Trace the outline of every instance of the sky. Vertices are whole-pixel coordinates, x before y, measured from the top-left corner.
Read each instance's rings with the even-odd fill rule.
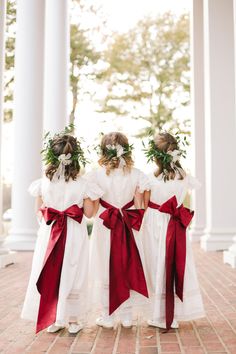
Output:
[[[97,3],[102,5],[104,11],[107,15],[109,21],[109,25],[113,30],[120,31],[126,31],[131,27],[141,18],[146,15],[151,14],[156,14],[168,11],[178,14],[190,10],[192,0],[96,0]]]

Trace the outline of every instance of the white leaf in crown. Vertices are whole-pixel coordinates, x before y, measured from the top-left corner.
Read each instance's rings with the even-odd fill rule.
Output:
[[[181,154],[179,150],[174,150],[172,151],[167,151],[168,154],[172,156],[172,162],[174,162],[174,163],[178,161],[179,161]]]
[[[124,148],[120,145],[118,144],[116,145],[117,157],[121,157],[124,153]]]

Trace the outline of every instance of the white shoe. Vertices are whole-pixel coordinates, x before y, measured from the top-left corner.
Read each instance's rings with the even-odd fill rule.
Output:
[[[132,320],[124,320],[122,321],[121,322],[122,326],[125,328],[131,328],[132,326]]]
[[[148,326],[156,327],[160,328],[164,328],[162,329],[166,328],[166,327],[164,323],[161,323],[150,319],[148,320],[147,321]]]
[[[101,317],[100,317],[96,319],[96,323],[97,325],[105,328],[110,329],[114,327],[114,323],[113,319],[108,317],[108,316],[103,317],[102,315]]]
[[[171,325],[171,328],[174,329],[178,329],[179,327],[179,326],[178,322],[174,319]]]
[[[55,333],[60,330],[64,328],[64,326],[56,325],[55,323],[51,325],[47,328],[47,332],[50,333]]]
[[[83,325],[82,324],[74,323],[70,323],[68,328],[68,332],[71,334],[75,334],[79,332],[79,331],[83,329]]]
[[[166,329],[166,323],[164,322],[160,322],[152,320],[148,320],[147,322],[149,326],[157,327],[162,329]],[[179,326],[176,320],[173,320],[171,327],[173,329],[178,329],[179,327]]]

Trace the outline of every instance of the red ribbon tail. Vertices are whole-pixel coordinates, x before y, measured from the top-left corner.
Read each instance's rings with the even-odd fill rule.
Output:
[[[169,330],[173,321],[174,315],[174,284],[175,262],[175,241],[176,243],[175,236],[176,229],[175,221],[171,219],[170,219],[167,230],[166,241],[166,299],[165,303],[166,321],[166,329]]]
[[[170,261],[170,259],[167,259],[166,266],[166,297],[165,302],[166,322],[166,329],[169,330],[173,321],[174,317],[174,281],[173,266]]]
[[[175,283],[175,290],[176,294],[183,303],[183,297],[184,279],[186,260],[186,228],[178,223],[176,226],[177,230],[178,237],[176,239],[176,244],[175,255],[176,259],[175,264],[176,262]]]
[[[109,315],[111,315],[122,303],[128,299],[130,295],[130,291],[128,286],[126,270],[127,249],[126,248],[125,235],[123,231],[123,226],[121,222],[118,221],[116,231],[112,228],[111,233],[110,260],[109,269]]]
[[[133,233],[131,228],[130,231],[126,226],[126,232],[129,245],[129,257],[128,276],[130,289],[135,291],[144,296],[148,298],[148,291],[144,272],[141,259],[138,248],[137,247]]]
[[[176,294],[183,303],[183,289],[176,289]]]
[[[37,322],[36,329],[36,334],[49,326],[54,323],[55,323],[56,319],[57,301],[57,299],[54,299],[53,304],[52,302],[48,302],[47,296],[41,295],[39,309]]]
[[[119,296],[119,294],[114,294],[114,292],[110,290],[109,293],[109,315],[110,315],[123,303],[127,300],[128,300],[130,296],[130,292],[127,288],[127,291],[125,293],[123,292],[122,296]]]
[[[39,292],[41,294],[37,320],[36,333],[54,323],[56,319],[56,314],[60,282],[61,273],[64,255],[65,244],[66,240],[66,225],[62,231],[60,229],[61,235],[57,242],[54,244],[53,249],[48,258],[47,258],[36,284]],[[51,235],[49,243],[52,242],[53,237],[52,235],[58,230],[52,226]]]
[[[124,302],[130,298],[130,290],[134,290],[148,297],[148,293],[144,274],[140,256],[136,245],[132,230],[132,228],[139,230],[144,212],[143,210],[127,210],[125,209],[133,205],[133,200],[122,208],[123,217],[120,210],[106,202],[101,200],[101,204],[106,210],[99,217],[103,219],[103,223],[110,231],[111,240],[110,249],[109,278],[109,313],[110,315]]]
[[[166,240],[166,297],[165,301],[166,309],[165,308],[166,316],[166,327],[169,331],[174,318],[174,307],[175,303],[174,290],[174,286],[176,294],[183,303],[183,296],[184,278],[186,258],[186,228],[189,224],[193,216],[193,212],[186,208],[182,205],[178,207],[177,198],[174,196],[160,206],[149,201],[149,207],[156,209],[164,213],[170,214],[170,218],[167,229]]]
[[[83,215],[83,209],[79,208],[78,205],[73,205],[62,212],[61,212],[52,208],[45,208],[41,209],[45,220],[49,225],[53,220],[55,221],[51,228],[51,232],[45,257],[43,266],[36,285],[41,296],[40,299],[38,314],[36,329],[36,333],[37,333],[55,322],[56,318],[57,306],[59,293],[61,273],[63,263],[67,232],[67,216],[79,223],[82,221]]]
[[[173,321],[174,317],[174,293],[172,292],[168,292],[170,293],[166,294],[166,329],[169,330]]]

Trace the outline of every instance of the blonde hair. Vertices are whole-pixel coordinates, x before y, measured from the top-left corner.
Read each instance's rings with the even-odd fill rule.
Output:
[[[163,132],[165,133],[160,133],[155,136],[154,139],[155,146],[156,146],[158,150],[163,151],[167,153],[170,151],[179,150],[178,143],[175,137],[170,134],[171,133]],[[185,172],[182,167],[179,161],[176,161],[175,164],[174,168],[170,165],[172,164],[165,165],[165,180],[173,180],[177,176],[179,180],[182,180],[185,176]],[[158,167],[154,174],[157,177],[162,174],[164,170],[162,161],[160,159],[156,158],[155,157],[155,162]]]
[[[129,145],[128,138],[123,134],[119,132],[113,132],[106,134],[102,137],[101,144],[101,156],[99,160],[98,161],[99,165],[104,166],[105,166],[106,170],[106,174],[109,175],[111,171],[119,167],[120,159],[119,157],[109,157],[106,152],[106,149],[107,145],[114,145],[118,144],[122,146],[122,147],[126,147]],[[132,158],[131,151],[129,151],[123,155],[122,156],[122,157],[125,161],[126,165],[123,167],[123,171],[126,172],[130,172],[131,169],[134,164],[134,162]]]

